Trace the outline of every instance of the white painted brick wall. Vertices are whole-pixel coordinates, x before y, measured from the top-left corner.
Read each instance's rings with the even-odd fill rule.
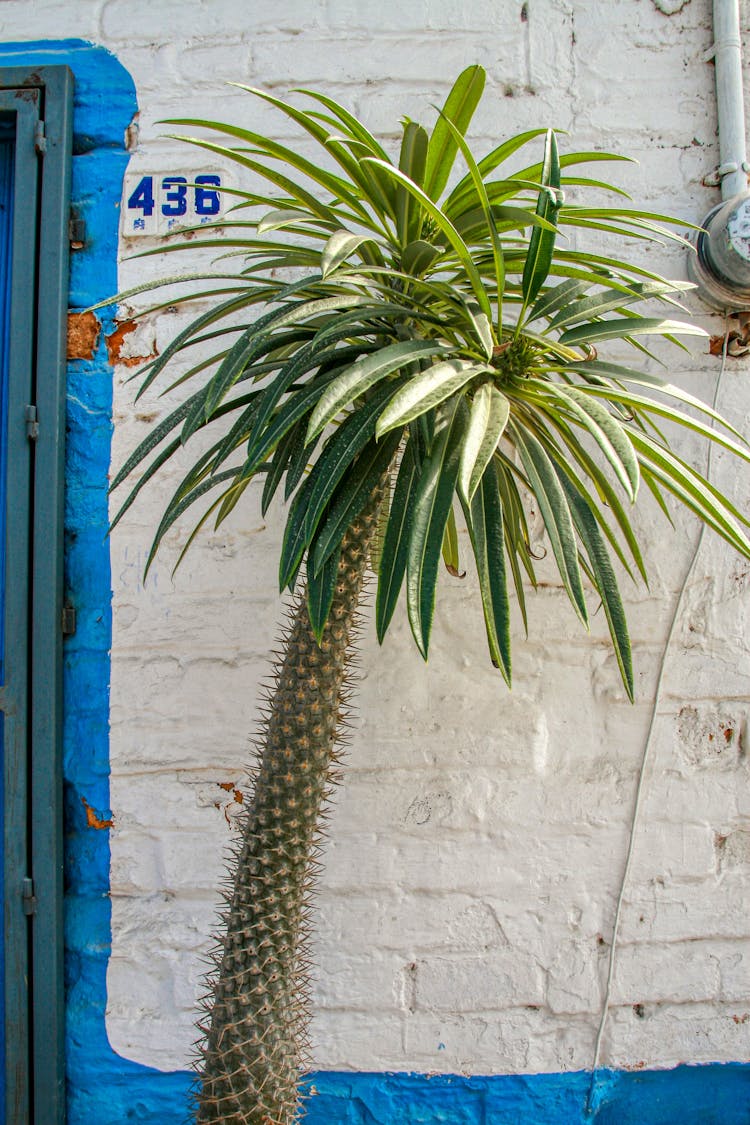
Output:
[[[625,702],[600,613],[585,638],[555,580],[530,600],[531,640],[515,627],[515,687],[510,696],[487,662],[474,582],[443,580],[430,664],[423,667],[401,619],[380,651],[368,630],[346,775],[336,800],[318,910],[315,1060],[322,1067],[474,1072],[545,1071],[590,1066],[636,779],[669,618],[698,530],[681,517],[673,534],[647,502],[640,517],[652,586],[628,593],[637,667],[637,703]],[[669,18],[650,0],[493,0],[380,0],[292,0],[241,5],[232,0],[68,0],[6,0],[0,7],[0,37],[84,36],[107,45],[130,70],[140,93],[140,140],[131,171],[198,166],[154,122],[174,114],[237,118],[286,138],[291,126],[221,80],[286,89],[315,82],[354,109],[392,145],[400,115],[422,116],[463,66],[477,60],[489,70],[488,91],[472,132],[478,146],[540,123],[569,130],[575,148],[620,148],[641,162],[619,167],[618,180],[642,203],[698,222],[717,197],[699,181],[717,162],[713,69],[701,59],[711,40],[709,0],[692,0]],[[215,895],[255,720],[255,701],[281,614],[275,579],[281,517],[260,520],[257,490],[222,531],[202,537],[173,583],[169,573],[186,531],[175,530],[144,587],[140,581],[146,550],[169,487],[165,481],[139,504],[113,537],[112,832],[113,949],[109,972],[108,1030],[115,1049],[139,1061],[172,1069],[189,1058],[192,1011]],[[631,881],[625,897],[621,948],[602,1063],[631,1066],[747,1058],[750,1047],[750,791],[748,787],[748,568],[720,543],[706,540],[670,656]],[[134,408],[125,368],[116,375],[115,465],[134,446],[161,405],[153,395]],[[712,395],[718,360],[672,352],[669,375],[695,393]],[[750,364],[739,361],[727,373],[721,409],[746,432],[750,414]],[[747,511],[750,475],[716,455],[714,477]],[[646,265],[683,275],[682,254],[633,242],[632,253]],[[122,263],[122,286],[165,269],[157,260]],[[153,328],[161,347],[181,318],[163,314]],[[694,302],[700,321],[717,332],[721,325]]]

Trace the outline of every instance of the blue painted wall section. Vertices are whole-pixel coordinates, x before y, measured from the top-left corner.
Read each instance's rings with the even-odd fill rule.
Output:
[[[163,1073],[121,1058],[109,1047],[105,1029],[106,971],[111,939],[108,830],[88,823],[86,805],[101,822],[109,818],[109,652],[111,641],[111,590],[107,527],[107,476],[110,463],[112,379],[104,338],[112,329],[112,310],[104,310],[94,358],[71,362],[68,373],[66,545],[66,578],[69,596],[79,612],[77,634],[67,641],[65,675],[65,748],[67,892],[66,939],[68,1042],[68,1125],[96,1122],[100,1125],[179,1125],[188,1118],[189,1073]],[[585,1111],[591,1076],[583,1072],[553,1075],[474,1077],[321,1072],[312,1077],[306,1122],[310,1125],[589,1125],[750,1125],[750,1066],[727,1064],[630,1073],[605,1071],[598,1073],[594,1114]],[[137,108],[133,84],[124,68],[104,49],[79,41],[0,45],[0,65],[68,64],[76,76],[73,201],[87,225],[86,246],[72,254],[70,307],[84,309],[116,291],[117,238],[121,181],[127,162],[123,135]]]
[[[106,970],[110,947],[109,843],[107,830],[89,826],[84,800],[101,821],[109,817],[109,651],[111,644],[111,588],[107,525],[107,489],[111,442],[112,376],[104,339],[112,330],[113,309],[98,312],[101,326],[93,359],[70,362],[67,379],[66,518],[66,593],[77,609],[77,633],[66,641],[64,759],[66,802],[66,934],[68,1125],[96,1122],[106,1125],[132,1121],[162,1123],[180,1122],[185,1116],[187,1076],[166,1074],[123,1060],[110,1049],[105,1030]],[[121,64],[106,50],[81,41],[0,44],[0,66],[69,65],[75,76],[72,202],[86,225],[86,246],[71,253],[70,308],[82,310],[116,291],[119,206],[122,180],[129,157],[124,147],[125,131],[137,109],[133,82]]]
[[[591,1073],[480,1077],[434,1076],[399,1074],[318,1074],[311,1079],[316,1093],[309,1099],[306,1125],[592,1125],[724,1125],[746,1125],[750,1120],[750,1068],[741,1064],[680,1067],[670,1071],[598,1072],[596,1112],[589,1116],[585,1110]]]

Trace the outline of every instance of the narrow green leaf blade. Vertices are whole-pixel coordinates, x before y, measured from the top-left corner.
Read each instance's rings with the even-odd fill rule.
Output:
[[[458,397],[439,417],[431,450],[422,467],[409,542],[407,561],[407,604],[409,620],[416,643],[423,657],[427,658],[435,601],[435,589],[445,528],[452,502],[459,466],[461,441],[465,425],[466,407]]]
[[[549,327],[553,329],[559,329],[579,321],[593,322],[593,318],[602,316],[606,313],[637,302],[651,298],[665,296],[670,293],[683,291],[679,283],[662,285],[647,282],[645,283],[631,283],[630,291],[599,292],[565,307],[552,320]]]
[[[712,418],[714,422],[726,429],[741,441],[745,441],[743,435],[707,403],[689,393],[682,388],[661,379],[649,373],[598,360],[589,360],[579,364],[571,363],[567,367],[587,378],[592,374],[611,380],[630,382],[657,390],[663,394],[693,407],[702,413]]]
[[[272,462],[266,474],[261,501],[261,514],[264,518],[286,470],[299,439],[301,424],[297,423],[282,438],[273,454]]]
[[[419,276],[427,271],[440,255],[442,251],[440,247],[421,239],[418,239],[405,245],[401,258],[402,267],[405,273]]]
[[[368,442],[374,436],[376,419],[389,395],[393,393],[390,385],[379,388],[362,408],[348,417],[326,443],[308,478],[312,483],[309,495],[305,531],[307,544],[311,541],[319,521],[339,482]]]
[[[511,658],[510,613],[505,562],[505,533],[502,506],[495,466],[491,461],[487,466],[470,505],[463,497],[463,503],[477,567],[483,610],[491,659],[494,666],[499,668],[509,686],[511,682]]]
[[[478,166],[481,174],[484,179],[511,155],[521,147],[547,131],[542,127],[521,133],[503,142],[479,161]],[[471,176],[467,174],[456,186],[451,192],[446,201],[444,207],[447,213],[459,212],[463,206],[466,195],[472,188]]]
[[[458,484],[459,494],[470,504],[478,486],[495,451],[507,424],[510,412],[510,403],[506,396],[489,381],[482,385],[474,395],[466,434],[462,450]]]
[[[432,200],[439,199],[447,183],[458,148],[453,135],[447,126],[446,119],[452,122],[461,134],[465,134],[483,93],[486,75],[482,67],[473,65],[468,67],[460,74],[447,98],[440,117],[436,123],[429,141],[425,178],[425,191]]]
[[[403,426],[445,400],[459,390],[476,375],[485,373],[490,370],[486,365],[477,365],[468,360],[454,359],[435,364],[409,381],[404,387],[396,392],[378,420],[376,433],[379,438],[393,428]]]
[[[524,308],[536,298],[549,273],[554,250],[556,232],[535,227],[531,234],[522,277],[522,293],[524,301]],[[553,194],[560,191],[560,166],[555,135],[552,130],[548,130],[546,142],[540,192],[536,210],[538,216],[556,225],[559,204],[553,198]]]
[[[460,149],[468,168],[476,194],[480,202],[485,222],[484,234],[489,235],[492,250],[495,276],[497,309],[497,332],[500,337],[502,326],[502,306],[505,283],[505,271],[503,251],[497,231],[492,208],[482,176],[471,151],[462,134],[448,117],[441,113],[441,118],[448,129],[456,145]],[[487,334],[490,339],[486,356],[491,359],[493,343],[491,326],[488,321]]]
[[[307,573],[307,602],[310,621],[314,634],[319,644],[321,643],[335,593],[341,549],[340,543],[316,573],[308,564]]]
[[[352,255],[360,247],[364,244],[373,241],[369,235],[357,235],[345,230],[338,230],[331,235],[321,253],[321,272],[324,279],[328,277]]]
[[[312,477],[308,476],[304,480],[294,496],[286,522],[279,563],[279,587],[281,591],[293,584],[299,569],[307,543],[306,528],[307,504],[311,486]]]
[[[626,616],[613,566],[594,514],[584,498],[558,470],[559,478],[567,497],[568,503],[576,528],[589,560],[593,580],[602,602],[624,686],[631,702],[634,697],[634,687],[631,646]]]
[[[706,337],[708,333],[696,325],[685,322],[636,316],[619,319],[613,319],[579,325],[563,333],[558,341],[567,347],[596,340],[622,338],[635,335],[652,334],[664,335],[668,333],[673,334],[702,336]]]
[[[626,430],[601,402],[592,396],[595,391],[577,387],[560,385],[549,382],[530,381],[528,385],[533,394],[539,386],[541,394],[564,404],[576,420],[591,436],[611,466],[632,503],[636,499],[640,478],[638,460]]]
[[[571,513],[553,465],[543,447],[528,429],[516,424],[511,420],[514,439],[526,473],[539,506],[563,583],[573,606],[584,625],[588,626],[588,617]]]
[[[456,578],[465,576],[460,572],[460,562],[458,536],[454,510],[451,506],[449,510],[441,548],[443,561],[449,573]]]
[[[476,302],[470,299],[464,303],[477,340],[481,346],[484,353],[484,358],[488,361],[492,358],[495,341],[493,337],[491,322],[484,312],[482,312]]]
[[[404,126],[399,162],[399,170],[418,186],[423,187],[427,155],[428,139],[425,130],[415,122],[407,121]],[[401,245],[405,246],[420,237],[422,223],[422,211],[417,201],[400,183],[396,188],[396,227]]]
[[[413,520],[413,510],[417,495],[419,473],[414,440],[410,439],[403,454],[391,502],[389,515],[380,558],[375,612],[378,641],[382,643],[394,612],[406,569],[409,536]]]

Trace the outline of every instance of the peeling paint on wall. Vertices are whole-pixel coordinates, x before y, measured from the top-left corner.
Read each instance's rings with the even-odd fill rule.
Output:
[[[114,331],[105,337],[109,361],[112,366],[119,364],[128,367],[137,367],[158,354],[155,341],[155,331],[152,325],[142,325],[136,320],[117,321]]]

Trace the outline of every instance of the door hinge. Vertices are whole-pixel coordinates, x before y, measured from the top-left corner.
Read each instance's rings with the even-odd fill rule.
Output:
[[[37,409],[35,405],[27,405],[25,409],[25,417],[27,437],[31,442],[36,442],[39,436],[39,424],[37,416]]]
[[[35,128],[34,145],[37,155],[43,156],[47,150],[47,141],[45,129],[45,122],[42,120],[37,120]]]
[[[76,610],[74,606],[70,604],[64,604],[62,612],[62,632],[64,636],[71,636],[76,633],[77,623],[77,619]]]
[[[30,916],[36,913],[37,901],[34,892],[33,880],[29,876],[22,879],[22,899],[23,911],[25,915]]]

